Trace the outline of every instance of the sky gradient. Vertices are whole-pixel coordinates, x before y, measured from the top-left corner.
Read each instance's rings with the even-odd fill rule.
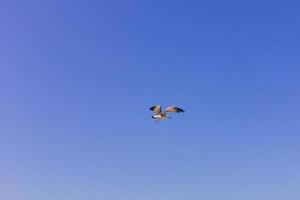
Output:
[[[31,0],[25,1],[5,0],[0,3],[0,93],[0,200],[83,200],[87,199],[120,200],[164,200],[168,199],[211,200],[300,200],[300,35],[300,3],[296,1],[157,1],[85,1]],[[187,111],[182,114],[174,114],[173,119],[157,124],[152,121],[149,107],[157,103],[163,106],[178,105]]]

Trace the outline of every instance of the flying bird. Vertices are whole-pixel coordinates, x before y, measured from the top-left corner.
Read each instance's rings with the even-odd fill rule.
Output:
[[[158,124],[160,120],[169,119],[173,119],[166,113],[170,112],[174,112],[178,113],[185,112],[184,110],[178,107],[174,106],[168,106],[162,113],[161,106],[159,105],[155,105],[151,107],[150,106],[150,110],[154,112],[153,113],[152,118],[156,120],[156,121]]]

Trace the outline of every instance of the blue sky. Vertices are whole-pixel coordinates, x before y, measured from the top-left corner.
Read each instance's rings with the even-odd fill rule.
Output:
[[[1,1],[0,12],[0,58],[0,199],[19,200],[81,200],[85,199],[130,200],[200,199],[211,200],[251,200],[256,199],[291,200],[300,198],[300,67],[300,3],[295,1],[93,1]],[[187,111],[157,125],[152,121],[149,106],[158,103],[166,106],[170,104],[181,106]]]

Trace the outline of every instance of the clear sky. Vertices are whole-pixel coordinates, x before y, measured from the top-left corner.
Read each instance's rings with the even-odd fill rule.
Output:
[[[0,171],[0,199],[7,200],[164,200],[200,200],[300,200],[300,1],[253,0],[249,1],[160,1],[156,0],[142,1],[133,0],[125,1],[29,0],[25,1],[3,0],[0,4]],[[178,105],[187,111],[182,114],[174,114],[173,119],[157,124],[152,121],[149,107],[158,103],[166,107],[170,104]]]

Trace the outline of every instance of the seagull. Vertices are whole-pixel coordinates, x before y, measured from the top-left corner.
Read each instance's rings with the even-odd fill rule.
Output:
[[[155,105],[151,107],[150,106],[150,110],[154,112],[153,113],[152,118],[155,119],[155,120],[158,124],[160,120],[168,119],[172,119],[171,117],[167,115],[167,112],[174,112],[178,113],[185,112],[184,110],[178,107],[174,106],[168,106],[162,113],[161,108],[161,106],[159,105]]]

